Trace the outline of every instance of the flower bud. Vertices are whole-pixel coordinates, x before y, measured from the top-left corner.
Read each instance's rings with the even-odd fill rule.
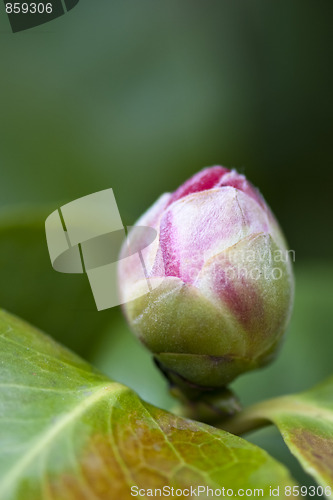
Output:
[[[153,227],[158,233],[156,241],[141,252],[151,292],[140,295],[140,288],[147,285],[139,278],[143,273],[123,258],[119,263],[119,283],[126,316],[136,335],[153,353],[163,372],[193,387],[206,388],[217,388],[225,386],[241,373],[264,365],[274,358],[286,328],[291,313],[293,297],[293,280],[290,256],[282,233],[275,218],[261,195],[244,176],[219,166],[201,170],[172,193],[165,194],[138,220],[137,225]]]

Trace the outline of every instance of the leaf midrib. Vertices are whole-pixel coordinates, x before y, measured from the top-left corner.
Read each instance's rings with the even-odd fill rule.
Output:
[[[42,450],[47,446],[68,426],[77,419],[96,403],[106,397],[114,396],[118,396],[120,393],[128,391],[128,388],[118,383],[114,383],[96,386],[94,393],[85,399],[78,405],[69,411],[54,424],[48,428],[46,430],[29,450],[15,465],[11,470],[7,472],[5,479],[0,484],[0,491],[2,494],[6,493],[11,486],[28,466],[29,466]]]

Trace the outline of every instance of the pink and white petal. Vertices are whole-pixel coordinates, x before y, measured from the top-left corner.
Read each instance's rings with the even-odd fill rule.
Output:
[[[242,192],[232,187],[225,187],[197,193],[185,197],[172,204],[162,216],[160,226],[160,243],[166,275],[179,277],[186,283],[193,283],[204,264],[208,259],[228,248],[252,233],[269,231],[266,214],[254,200]]]

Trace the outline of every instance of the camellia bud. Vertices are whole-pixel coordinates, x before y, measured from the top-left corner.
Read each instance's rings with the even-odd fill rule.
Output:
[[[224,387],[241,373],[263,366],[273,359],[279,347],[291,313],[293,297],[293,280],[290,256],[282,233],[275,218],[261,195],[242,175],[219,166],[201,170],[171,194],[165,194],[138,220],[137,225],[153,227],[158,233],[156,240],[142,252],[146,276],[151,285],[150,292],[140,296],[140,288],[148,285],[136,277],[141,273],[123,258],[119,264],[119,283],[126,316],[133,330],[143,343],[153,352],[159,366],[170,379],[195,388],[208,389]]]

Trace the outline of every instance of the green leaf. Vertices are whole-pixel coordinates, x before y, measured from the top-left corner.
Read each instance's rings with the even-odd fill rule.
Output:
[[[273,399],[252,406],[228,422],[223,428],[233,432],[242,433],[272,422],[278,427],[286,444],[299,461],[305,471],[315,478],[321,486],[333,488],[333,377],[308,391],[298,394]]]
[[[56,343],[50,338],[5,312],[0,312],[0,346],[1,352],[0,377],[0,500],[20,500],[131,499],[130,488],[135,485],[146,489],[167,486],[178,488],[205,485],[215,488],[264,488],[267,498],[269,487],[281,487],[294,484],[286,469],[262,450],[240,438],[208,426],[178,417],[143,402],[133,391],[118,383],[112,382],[78,357]]]

